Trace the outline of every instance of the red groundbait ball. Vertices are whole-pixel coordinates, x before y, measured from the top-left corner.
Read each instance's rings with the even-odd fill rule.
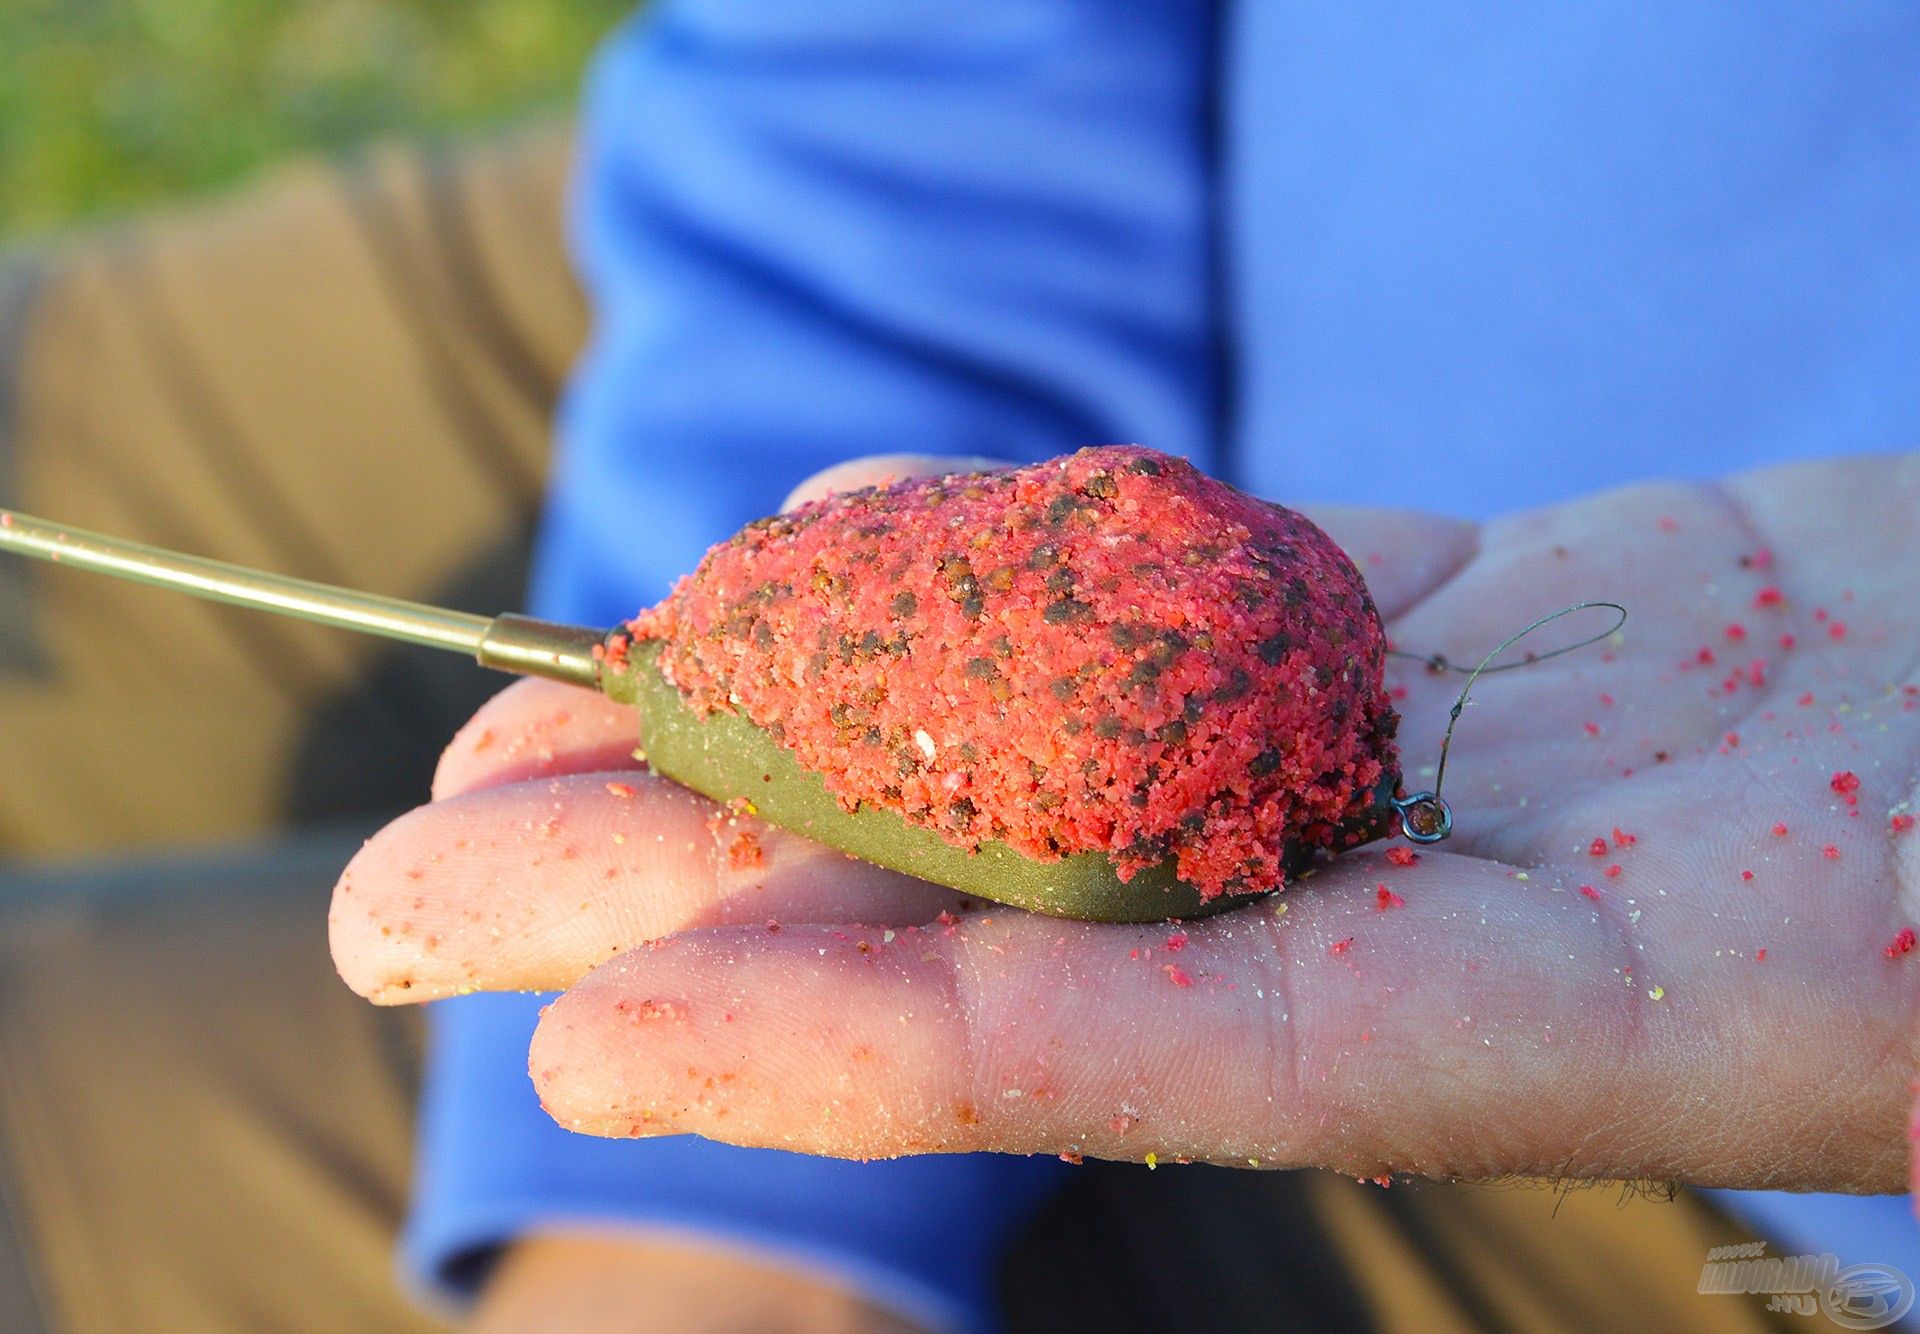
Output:
[[[1109,854],[1121,878],[1168,859],[1204,896],[1279,888],[1286,848],[1342,846],[1396,768],[1395,717],[1382,682],[1385,636],[1355,565],[1308,519],[1204,476],[1186,462],[1138,447],[1101,447],[1020,469],[917,480],[835,496],[757,523],[712,551],[668,599],[631,623],[635,642],[660,640],[659,670],[698,712],[738,711],[771,734],[843,802],[873,804],[966,847],[991,838],[1042,861],[1084,851]]]

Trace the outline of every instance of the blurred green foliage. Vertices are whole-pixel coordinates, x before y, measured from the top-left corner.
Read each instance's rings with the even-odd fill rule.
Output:
[[[123,212],[136,205],[225,183],[263,163],[302,150],[341,148],[381,134],[473,128],[569,103],[593,45],[635,0],[99,0],[0,0],[0,237],[42,231],[76,218]]]

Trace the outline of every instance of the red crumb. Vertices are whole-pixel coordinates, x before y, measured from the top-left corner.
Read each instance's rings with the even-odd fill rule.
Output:
[[[1830,843],[1824,846],[1822,850],[1824,856],[1828,859],[1838,860],[1840,856],[1840,852],[1836,845]]]
[[[1745,639],[1747,633],[1743,625],[1736,623],[1731,623],[1725,627],[1725,634],[1728,639],[1738,642]]]
[[[1764,947],[1756,949],[1755,956],[1755,962],[1760,963],[1765,961],[1768,950]]]
[[[1837,641],[1845,639],[1847,632],[1847,627],[1845,623],[1836,619],[1829,624],[1828,631],[1830,638]]]
[[[1897,958],[1913,951],[1916,944],[1916,934],[1914,928],[1901,928],[1884,950],[1887,958]]]
[[[631,640],[629,634],[616,632],[608,636],[606,640],[592,647],[591,656],[595,661],[603,663],[615,670],[624,670],[628,663]]]
[[[1387,851],[1386,856],[1387,860],[1394,865],[1402,867],[1412,866],[1420,860],[1419,854],[1409,847],[1401,846],[1395,846]]]
[[[1779,645],[1782,650],[1791,650],[1796,646],[1797,642],[1796,636],[1790,633],[1782,635],[1779,640]]]
[[[1164,942],[1164,948],[1170,952],[1176,952],[1185,948],[1189,940],[1188,934],[1184,931],[1176,931],[1168,935]]]
[[[1611,832],[1613,844],[1617,847],[1628,847],[1637,843],[1637,835],[1626,832],[1616,825]]]
[[[1378,885],[1376,896],[1376,907],[1378,911],[1383,911],[1404,906],[1404,899],[1383,883]]]
[[[670,1000],[643,999],[636,1001],[622,1000],[615,1003],[614,1012],[624,1016],[631,1022],[638,1024],[661,1020],[676,1020],[685,1017],[685,1006]]]
[[[1588,736],[1598,736],[1601,730],[1598,724],[1591,721],[1583,722],[1583,728]]]
[[[1579,886],[1579,893],[1588,898],[1598,902],[1601,898],[1599,891],[1593,885],[1588,884]]]
[[[1607,878],[1616,878],[1622,874],[1623,868],[1618,864],[1610,864],[1605,869],[1603,873]]]
[[[1789,831],[1788,826],[1783,822],[1776,822],[1772,827],[1771,832],[1776,836],[1786,836]]]
[[[1743,869],[1740,874],[1743,881],[1752,881],[1755,877],[1754,872],[1749,869]]]
[[[1896,835],[1903,834],[1912,830],[1916,827],[1916,816],[1909,813],[1895,813],[1890,818],[1890,831]]]
[[[1862,783],[1856,773],[1849,770],[1835,772],[1830,781],[1832,791],[1843,798],[1850,805],[1857,803],[1857,794]]]
[[[755,869],[765,865],[764,849],[756,833],[750,830],[744,829],[738,831],[728,846],[727,855],[729,868],[737,871]]]
[[[1173,985],[1182,988],[1187,988],[1193,986],[1193,978],[1178,966],[1171,964],[1165,964],[1163,968]]]
[[[1756,592],[1752,604],[1754,608],[1759,609],[1775,607],[1781,604],[1784,600],[1783,591],[1776,585],[1767,585]]]
[[[737,709],[793,751],[847,806],[869,802],[967,847],[996,839],[1039,861],[1092,850],[1110,854],[1123,878],[1166,859],[1205,895],[1278,888],[1289,846],[1340,848],[1395,765],[1395,718],[1382,680],[1385,640],[1358,570],[1324,533],[1303,517],[1206,478],[1185,462],[1136,447],[1107,447],[1016,470],[922,479],[835,496],[756,523],[711,551],[669,599],[632,622],[635,638],[661,641],[660,670],[701,713]]]
[[[1607,855],[1609,848],[1605,838],[1597,837],[1590,842],[1587,851],[1592,857],[1602,857]]]
[[[1354,942],[1354,937],[1348,937],[1333,943],[1329,948],[1330,955],[1339,956],[1346,954],[1351,948]]]
[[[606,790],[615,797],[626,799],[630,799],[636,796],[636,789],[630,784],[619,781],[608,781],[605,785]]]

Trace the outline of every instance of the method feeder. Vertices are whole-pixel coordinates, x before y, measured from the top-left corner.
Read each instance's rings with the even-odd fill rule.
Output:
[[[1125,880],[1106,852],[1077,851],[1049,859],[1034,858],[992,838],[965,847],[874,802],[845,802],[773,735],[737,711],[696,709],[660,668],[661,642],[630,643],[630,631],[560,624],[512,613],[489,617],[346,589],[174,552],[0,509],[0,550],[239,606],[467,655],[486,668],[591,688],[636,710],[640,744],[650,766],[666,777],[721,803],[746,798],[762,819],[867,861],[990,900],[1053,915],[1091,921],[1148,921],[1201,916],[1243,904],[1260,895],[1228,891],[1205,895],[1177,875],[1173,858],[1134,868]],[[1437,843],[1452,832],[1452,812],[1435,791],[1396,796],[1399,775],[1390,767],[1352,816],[1311,846],[1289,840],[1278,861],[1289,877],[1333,853],[1398,831],[1414,842]]]

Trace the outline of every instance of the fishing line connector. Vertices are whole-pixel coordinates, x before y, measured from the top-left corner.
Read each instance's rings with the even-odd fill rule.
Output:
[[[1441,742],[1434,789],[1389,799],[1399,817],[1401,832],[1412,843],[1431,845],[1447,839],[1453,831],[1453,813],[1441,794],[1453,734],[1476,680],[1481,676],[1532,666],[1597,643],[1619,632],[1627,620],[1626,608],[1610,601],[1596,600],[1573,604],[1538,619],[1495,647],[1472,669],[1456,666],[1440,654],[1416,654],[1400,650],[1388,650],[1388,655],[1423,663],[1430,672],[1464,671],[1468,677],[1449,712],[1449,721]],[[1568,615],[1596,608],[1616,612],[1616,619],[1603,631],[1546,653],[1530,654],[1515,661],[1496,665],[1494,659],[1528,635]]]
[[[1402,797],[1391,798],[1390,803],[1400,818],[1400,831],[1411,843],[1434,844],[1449,838],[1453,828],[1453,816],[1450,805],[1434,791],[1423,791]]]

